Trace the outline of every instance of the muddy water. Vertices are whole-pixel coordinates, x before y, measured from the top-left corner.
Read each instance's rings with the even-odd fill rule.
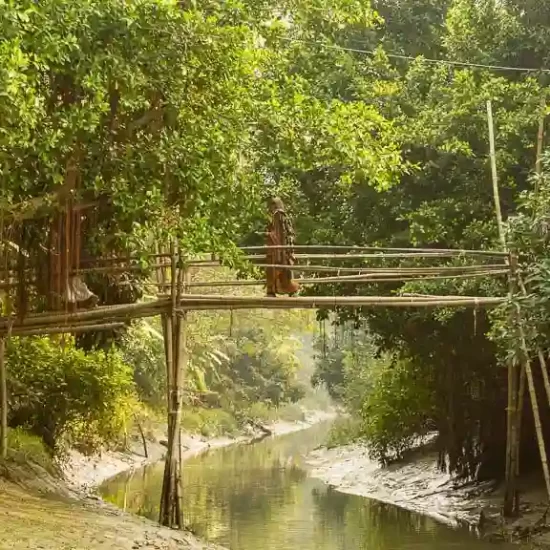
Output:
[[[329,426],[319,425],[311,429],[249,445],[234,446],[211,452],[187,461],[184,467],[186,525],[200,537],[234,550],[444,550],[457,549],[488,550],[495,547],[479,540],[465,530],[453,530],[425,517],[367,499],[339,493],[309,476],[302,457],[325,441]],[[103,497],[128,511],[156,519],[162,482],[163,464],[157,464],[132,474],[119,476],[103,486],[101,490]]]

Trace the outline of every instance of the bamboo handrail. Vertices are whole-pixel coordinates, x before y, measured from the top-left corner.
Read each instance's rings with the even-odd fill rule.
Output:
[[[335,284],[333,283],[349,284],[381,283],[384,282],[410,282],[432,280],[473,278],[508,274],[508,269],[501,270],[483,271],[456,275],[452,274],[437,276],[427,276],[421,277],[413,276],[379,277],[372,274],[360,275],[343,276],[296,279],[296,282],[302,285]],[[240,280],[216,281],[209,282],[205,280],[188,284],[190,288],[228,287],[251,286],[265,286],[266,282],[265,279],[244,279]]]
[[[274,245],[270,246],[250,246],[238,247],[243,251],[261,251],[279,249],[291,249],[296,251],[301,250],[342,250],[365,251],[375,251],[406,252],[410,251],[415,252],[445,252],[454,253],[458,255],[488,256],[501,257],[505,257],[507,254],[501,251],[487,250],[480,250],[437,248],[408,248],[404,247],[400,248],[390,247],[364,246],[328,245]]]
[[[448,252],[422,252],[400,253],[386,253],[380,252],[378,253],[351,253],[329,254],[293,254],[296,259],[346,260],[359,259],[402,259],[415,258],[419,259],[442,258],[457,258],[459,254]],[[221,263],[222,259],[218,258],[191,260],[188,265],[194,266],[212,263]],[[265,254],[241,255],[238,259],[247,261],[260,260],[267,258]]]
[[[423,273],[454,272],[482,270],[503,270],[503,264],[484,264],[464,266],[446,266],[424,267],[398,267],[394,268],[384,267],[347,267],[314,265],[304,265],[296,264],[291,266],[283,264],[252,264],[256,267],[264,269],[268,268],[292,270],[298,272],[337,272],[352,273],[359,272],[363,274],[370,273]],[[218,263],[213,262],[210,264],[203,264],[199,267],[223,267]]]

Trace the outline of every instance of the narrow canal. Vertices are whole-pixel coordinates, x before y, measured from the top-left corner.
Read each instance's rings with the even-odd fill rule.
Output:
[[[309,477],[303,457],[325,440],[330,426],[318,425],[308,430],[247,445],[240,445],[212,451],[184,462],[184,502],[187,526],[199,537],[233,550],[447,550],[451,549],[494,550],[496,546],[477,539],[466,530],[454,530],[425,517],[367,499],[340,493]],[[101,488],[102,497],[128,511],[157,519],[162,481],[163,465],[157,463],[131,474],[125,474],[112,479]]]

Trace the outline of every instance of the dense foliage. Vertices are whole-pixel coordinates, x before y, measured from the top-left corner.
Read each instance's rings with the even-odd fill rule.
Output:
[[[3,205],[21,219],[65,194],[99,204],[83,229],[85,253],[137,253],[177,235],[187,253],[216,252],[230,262],[236,261],[235,242],[260,242],[264,223],[264,197],[277,191],[293,206],[300,243],[487,248],[499,246],[491,193],[485,103],[491,98],[495,110],[498,170],[505,218],[516,211],[519,194],[530,188],[537,127],[547,90],[544,74],[469,65],[548,67],[550,7],[539,1],[499,0],[348,0],[208,1],[204,2],[88,0],[79,2],[25,0],[0,4],[0,176]],[[336,395],[363,411],[365,433],[380,435],[380,456],[401,450],[430,423],[438,429],[442,466],[469,476],[483,460],[498,469],[505,433],[505,370],[499,366],[498,344],[511,335],[487,338],[493,322],[484,311],[338,311],[338,317],[367,326],[376,362],[361,353],[359,381],[346,366],[352,360],[343,350],[329,350],[318,375]],[[278,406],[301,395],[295,382],[296,360],[286,340],[288,329],[272,330],[291,321],[288,316],[273,316],[261,322],[253,315],[226,336],[227,316],[206,316],[193,320],[188,404],[231,409],[259,399]],[[135,378],[146,400],[159,403],[163,385],[159,326],[149,324],[134,328],[124,345],[125,358],[135,366]],[[399,291],[439,294],[501,295],[506,292],[505,280],[462,280],[312,288],[319,294],[386,294]],[[530,288],[545,295],[545,189],[525,207],[542,212],[536,226],[530,226],[530,215],[521,217],[510,234],[515,247],[539,251],[529,279]],[[137,299],[141,274],[127,273],[88,281],[105,303]],[[51,378],[87,368],[89,357],[70,350]],[[39,259],[46,220],[30,224],[24,245]],[[538,309],[528,312],[538,330],[528,336],[546,335],[546,319]],[[42,366],[21,373],[29,387],[39,384]],[[66,429],[65,419],[47,430],[52,442]],[[31,420],[37,412],[27,407],[28,423],[36,427],[49,419]],[[104,354],[101,365],[119,364],[114,356]],[[16,346],[38,346],[47,363],[53,357],[34,342]],[[432,62],[446,57],[464,65]],[[22,352],[17,361],[23,364],[31,360]]]
[[[327,242],[383,245],[468,248],[499,248],[491,187],[485,103],[492,99],[497,137],[497,161],[504,218],[514,213],[521,193],[532,187],[530,176],[535,166],[535,147],[541,100],[548,94],[543,77],[523,71],[486,69],[467,66],[471,63],[538,68],[547,64],[548,34],[544,25],[550,14],[549,8],[538,3],[455,0],[444,2],[394,2],[383,0],[374,3],[385,20],[374,34],[364,35],[361,50],[383,45],[375,55],[339,51],[347,59],[346,72],[335,69],[348,83],[349,96],[377,106],[398,132],[407,169],[389,189],[376,192],[376,186],[354,181],[350,195],[332,191],[332,173],[301,173],[294,191],[301,213],[297,231],[311,242]],[[442,466],[465,475],[474,475],[481,463],[497,476],[504,464],[506,371],[494,340],[487,337],[493,323],[484,311],[362,311],[356,316],[375,337],[376,355],[391,354],[392,363],[379,381],[388,391],[377,406],[382,410],[418,386],[432,396],[426,410],[438,431]],[[507,289],[505,280],[425,281],[399,285],[339,286],[331,291],[342,294],[385,294],[399,291],[426,294],[504,295]],[[397,415],[395,425],[384,427],[405,443],[411,433],[421,432],[414,414],[403,432]],[[465,67],[430,62],[421,56],[464,62]],[[397,365],[407,365],[410,377],[391,372]],[[535,244],[524,240],[517,248],[523,253]],[[420,56],[413,60],[395,59],[392,54]],[[508,345],[515,336],[514,329],[507,324]],[[527,218],[523,217],[523,229],[534,230]],[[543,195],[534,201],[544,210]],[[341,311],[340,320],[349,319],[349,313]],[[404,413],[406,404],[395,407]],[[539,324],[537,334],[546,335]],[[341,87],[332,91],[338,97]]]
[[[51,450],[62,450],[64,445],[69,444],[86,451],[96,450],[103,445],[121,440],[125,428],[129,423],[136,403],[131,368],[123,362],[120,353],[99,351],[87,354],[75,348],[73,341],[67,341],[64,345],[46,338],[23,338],[10,340],[7,356],[9,377],[8,382],[10,400],[9,422],[12,427],[22,427],[41,437]]]
[[[321,83],[329,76],[334,59],[306,41],[337,35],[348,28],[372,28],[378,17],[360,2],[316,1],[182,3],[170,0],[89,0],[78,2],[24,0],[0,3],[0,201],[10,223],[5,234],[17,241],[44,278],[46,239],[57,205],[70,202],[96,205],[85,214],[80,233],[82,256],[154,252],[154,244],[177,237],[185,253],[215,252],[228,259],[235,257],[235,242],[264,216],[265,197],[274,185],[286,186],[294,166],[307,171],[319,166],[338,171],[338,186],[344,190],[353,178],[372,179],[377,187],[386,187],[392,175],[401,171],[400,152],[392,126],[374,107],[323,93]],[[267,329],[250,325],[219,345],[213,341],[193,355],[190,402],[213,399],[217,405],[261,399],[276,405],[297,399],[301,391],[295,381],[296,363],[281,336],[272,340]],[[21,349],[12,370],[29,389],[26,395],[14,391],[13,425],[27,424],[54,445],[71,423],[73,432],[82,420],[85,397],[48,418],[46,411],[66,401],[55,402],[59,383],[65,375],[76,383],[78,369],[84,369],[81,392],[88,382],[100,392],[121,381],[88,368],[95,361],[106,367],[114,356],[85,355],[71,349],[57,361],[45,341],[13,344]],[[163,381],[157,337],[149,331],[147,350],[135,342],[125,353],[147,398],[160,397]],[[143,273],[130,272],[86,277],[86,282],[104,304],[131,302],[143,296]],[[88,350],[112,340],[91,335],[77,339],[79,346]],[[91,408],[85,424],[93,425],[104,410],[98,401],[99,409]],[[17,367],[39,360],[42,364],[24,371]],[[57,365],[48,379],[42,370],[53,362]],[[43,309],[41,298],[31,295],[35,309]],[[49,389],[34,396],[31,389],[43,384]],[[71,387],[66,399],[76,399]],[[44,411],[34,399],[43,399]]]

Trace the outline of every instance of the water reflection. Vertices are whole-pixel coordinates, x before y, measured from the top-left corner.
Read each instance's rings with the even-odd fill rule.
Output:
[[[303,463],[303,456],[323,442],[329,426],[323,425],[309,430],[247,446],[237,446],[214,451],[186,462],[184,468],[184,504],[186,525],[199,536],[234,550],[379,550],[422,549],[428,550],[469,549],[480,550],[492,547],[469,536],[468,532],[451,530],[427,518],[369,500],[340,493],[309,477]],[[102,496],[126,510],[157,519],[162,482],[163,464],[148,467],[134,474],[117,477],[102,488]]]

